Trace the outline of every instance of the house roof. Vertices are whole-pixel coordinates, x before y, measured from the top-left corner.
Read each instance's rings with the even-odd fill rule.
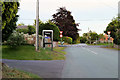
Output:
[[[22,26],[17,26],[17,29],[24,29],[22,28],[26,29],[29,27],[25,25]]]

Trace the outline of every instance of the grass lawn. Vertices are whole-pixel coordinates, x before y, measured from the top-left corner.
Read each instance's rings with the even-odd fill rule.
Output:
[[[96,45],[108,45],[113,46],[113,43],[100,43],[98,44]]]
[[[105,48],[110,49],[119,50],[120,52],[120,49],[116,48],[105,47]]]
[[[117,48],[113,48],[113,46],[114,44],[110,43],[108,44],[108,43],[99,43],[99,44],[97,44],[97,45],[103,45],[107,47],[103,47],[103,48],[107,48],[108,49],[120,50],[120,49]],[[87,44],[87,45],[94,45],[94,44]],[[96,45],[96,44],[95,45]]]
[[[2,46],[0,44],[0,59],[2,59]]]
[[[64,60],[65,58],[65,56],[63,56],[67,53],[63,51],[62,50],[66,49],[62,47],[57,47],[53,49],[55,50],[51,51],[48,47],[47,49],[40,48],[40,52],[36,52],[35,49],[35,47],[33,46],[27,45],[21,46],[18,48],[13,49],[8,47],[9,46],[3,45],[2,48],[2,58],[5,59],[9,59],[24,60]]]
[[[101,45],[110,46],[108,45],[113,46],[113,44],[111,43],[100,43],[98,44],[86,44],[89,45]]]
[[[2,78],[40,78],[40,80],[42,80],[39,76],[31,73],[19,70],[10,68],[4,64],[2,64]]]

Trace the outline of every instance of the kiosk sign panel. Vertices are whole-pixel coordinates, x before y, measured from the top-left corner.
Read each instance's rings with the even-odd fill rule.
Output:
[[[43,36],[43,40],[42,38],[43,44],[43,48],[45,48],[45,45],[50,44],[51,44],[51,50],[53,50],[53,30],[43,30],[42,34]]]

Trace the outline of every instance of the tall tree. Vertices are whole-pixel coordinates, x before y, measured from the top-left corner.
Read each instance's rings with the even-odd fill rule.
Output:
[[[100,39],[104,39],[105,38],[103,34],[99,34],[98,37]]]
[[[110,36],[115,39],[114,40],[113,42],[118,45],[120,45],[120,21],[118,21],[118,18],[114,18],[113,17],[112,22],[109,23],[105,31],[104,31],[107,35],[108,33],[106,32],[110,31],[111,32]]]
[[[98,37],[99,37],[97,33],[95,32],[91,32],[90,35],[92,41],[95,41],[97,39],[98,41]]]
[[[18,9],[19,5],[19,2],[3,2],[2,5],[2,41],[3,41],[7,40],[10,35],[13,31],[14,30],[16,29],[16,22],[18,21],[18,17],[19,17],[17,14],[19,7]]]
[[[98,41],[99,36],[96,32],[92,32],[91,29],[88,33],[84,33],[83,36],[84,37],[89,41],[92,43],[96,41],[96,38]]]
[[[58,26],[61,31],[63,31],[63,35],[65,36],[69,36],[69,37],[73,38],[73,41],[77,40],[78,36],[79,38],[78,34],[79,36],[78,31],[77,25],[78,26],[80,25],[76,24],[74,19],[73,16],[72,16],[70,11],[66,10],[66,8],[64,7],[62,7],[56,11],[58,12],[52,15],[53,17],[52,21]]]
[[[18,26],[24,26],[26,24],[22,23],[19,23]]]

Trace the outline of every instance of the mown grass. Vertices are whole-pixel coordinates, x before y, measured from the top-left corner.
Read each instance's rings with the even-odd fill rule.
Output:
[[[120,48],[116,48],[112,47],[115,45],[112,43],[101,43],[97,44],[86,44],[89,45],[101,45],[106,46],[102,48],[104,48],[116,50],[120,50]]]
[[[108,45],[113,46],[113,43],[100,43],[98,44],[96,45]]]
[[[16,69],[8,68],[10,67],[6,66],[6,64],[2,64],[2,78],[40,78],[40,80],[42,80],[39,76],[28,72],[23,71]]]
[[[86,44],[89,45],[100,45],[109,46],[113,46],[113,43],[99,43],[97,44]]]
[[[64,60],[65,58],[65,56],[63,55],[67,54],[63,51],[61,51],[65,49],[61,47],[57,47],[52,50],[54,51],[52,51],[48,48],[45,49],[41,48],[40,47],[40,52],[36,52],[35,49],[35,47],[33,46],[27,45],[21,46],[17,48],[9,48],[9,47],[5,45],[3,46],[2,47],[2,58],[5,59],[9,59],[24,60]]]
[[[2,46],[0,44],[0,59],[2,59]]]
[[[119,50],[120,52],[120,49],[116,48],[114,48],[104,47],[108,49]]]

